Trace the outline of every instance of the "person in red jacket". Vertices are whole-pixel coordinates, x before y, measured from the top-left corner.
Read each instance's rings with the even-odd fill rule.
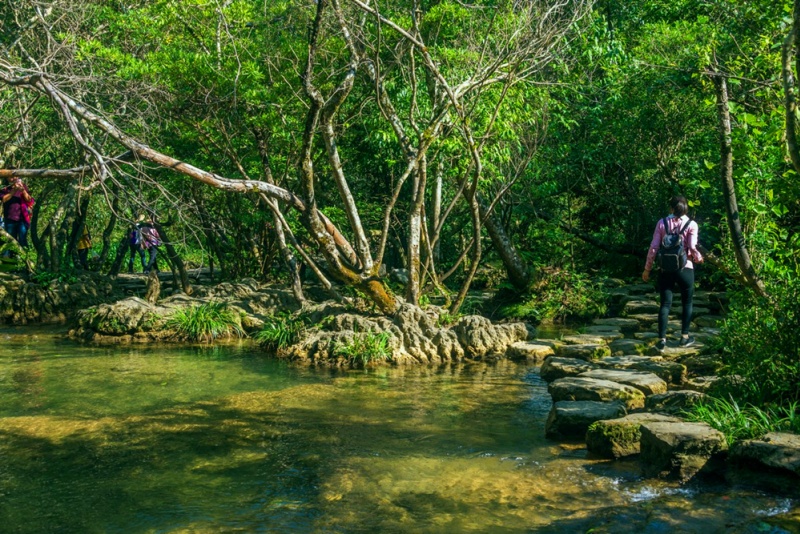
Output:
[[[3,203],[3,220],[5,230],[24,248],[28,247],[27,235],[31,220],[31,211],[34,204],[34,199],[30,194],[27,187],[20,178],[12,176],[9,180],[7,186],[0,190],[0,197]]]

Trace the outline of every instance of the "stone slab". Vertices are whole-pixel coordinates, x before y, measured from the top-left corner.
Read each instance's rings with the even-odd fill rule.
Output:
[[[607,458],[617,458],[639,454],[641,434],[640,427],[642,423],[663,422],[681,422],[678,418],[661,414],[645,413],[638,413],[611,420],[604,420],[598,421],[589,426],[586,435],[587,450],[596,456]]]
[[[706,398],[706,394],[691,390],[673,390],[665,393],[648,396],[645,402],[645,409],[652,412],[656,412],[671,415],[679,414]]]
[[[566,345],[560,346],[557,350],[557,354],[562,357],[573,358],[588,360],[594,360],[610,356],[611,352],[610,348],[604,344],[577,344],[575,345]]]
[[[589,370],[597,368],[597,364],[579,359],[555,357],[551,357],[546,359],[540,369],[540,375],[545,381],[550,382],[562,378],[578,375]]]
[[[633,370],[607,369],[595,369],[583,373],[577,376],[606,380],[634,387],[647,396],[655,394],[665,393],[667,390],[667,383],[663,379],[652,373]]]
[[[704,423],[681,422],[677,423],[659,422],[641,424],[641,453],[640,458],[645,476],[656,476],[686,481],[701,472],[716,471],[724,466],[722,455],[728,449],[725,437],[722,433]]]
[[[626,415],[626,410],[623,404],[619,402],[575,401],[559,401],[554,404],[548,416],[545,429],[546,437],[550,439],[569,438],[585,439],[586,431],[591,424],[600,420],[612,419]]]
[[[542,344],[526,342],[522,341],[511,344],[506,353],[508,358],[514,360],[526,361],[536,363],[543,361],[546,358],[555,354],[554,349],[550,346]]]
[[[552,397],[554,402],[563,401],[595,401],[606,402],[619,401],[623,402],[628,410],[644,407],[645,396],[641,391],[631,386],[610,381],[585,377],[566,377],[551,382],[548,387],[548,391]]]
[[[741,462],[754,462],[760,465],[775,469],[786,470],[800,476],[800,435],[788,433],[771,432],[759,440],[745,440],[734,445],[731,449],[731,459]]]

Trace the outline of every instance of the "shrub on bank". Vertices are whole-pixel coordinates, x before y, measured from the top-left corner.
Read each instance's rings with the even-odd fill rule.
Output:
[[[520,296],[515,295],[513,301],[500,307],[500,317],[517,319],[537,323],[546,323],[583,322],[602,316],[607,312],[609,297],[602,285],[591,280],[588,275],[560,269],[542,269],[539,275],[527,292]]]

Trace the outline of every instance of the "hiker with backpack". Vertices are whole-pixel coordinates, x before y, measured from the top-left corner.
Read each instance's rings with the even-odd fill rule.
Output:
[[[138,222],[132,226],[128,236],[128,240],[130,255],[128,265],[128,273],[133,275],[134,260],[137,253],[139,256],[143,271],[146,269],[145,251],[142,245],[142,241],[141,222],[145,219],[141,216]]]
[[[654,347],[661,353],[666,347],[666,333],[669,314],[672,303],[674,285],[678,285],[681,295],[682,310],[681,321],[681,338],[678,346],[687,347],[695,343],[695,339],[689,335],[695,279],[694,264],[703,262],[703,257],[697,249],[698,237],[698,224],[688,217],[688,202],[684,196],[674,196],[669,203],[673,213],[657,222],[648,253],[645,268],[641,278],[648,283],[653,265],[657,262],[659,269],[657,285],[660,297],[660,307],[658,321],[658,341]]]
[[[143,271],[145,274],[149,274],[152,269],[158,272],[156,261],[158,249],[157,247],[161,245],[161,238],[151,219],[141,225],[141,243],[142,249],[148,251],[148,261]],[[142,252],[142,259],[144,255],[144,252]]]

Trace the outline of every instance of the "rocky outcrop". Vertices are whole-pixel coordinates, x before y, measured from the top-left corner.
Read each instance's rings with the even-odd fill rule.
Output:
[[[55,279],[46,283],[34,283],[15,275],[0,273],[0,322],[20,325],[31,324],[44,324],[64,323],[75,316],[78,311],[97,304],[115,300],[121,296],[107,277],[88,274],[77,277],[66,277],[62,280]]]
[[[439,309],[431,306],[426,310],[413,306],[405,305],[392,317],[355,314],[338,305],[327,303],[307,310],[313,324],[324,323],[317,329],[307,332],[304,338],[284,352],[286,356],[292,359],[320,365],[341,365],[345,363],[341,358],[336,356],[337,349],[360,334],[373,333],[383,333],[387,336],[390,352],[388,360],[397,365],[416,363],[443,363],[467,360],[492,360],[506,357],[507,353],[531,348],[519,344],[528,338],[528,330],[523,323],[494,324],[488,319],[478,316],[461,317],[452,327],[439,326],[438,321]],[[553,351],[548,347],[539,347],[534,350]],[[332,320],[322,321],[323,316],[331,316]]]

